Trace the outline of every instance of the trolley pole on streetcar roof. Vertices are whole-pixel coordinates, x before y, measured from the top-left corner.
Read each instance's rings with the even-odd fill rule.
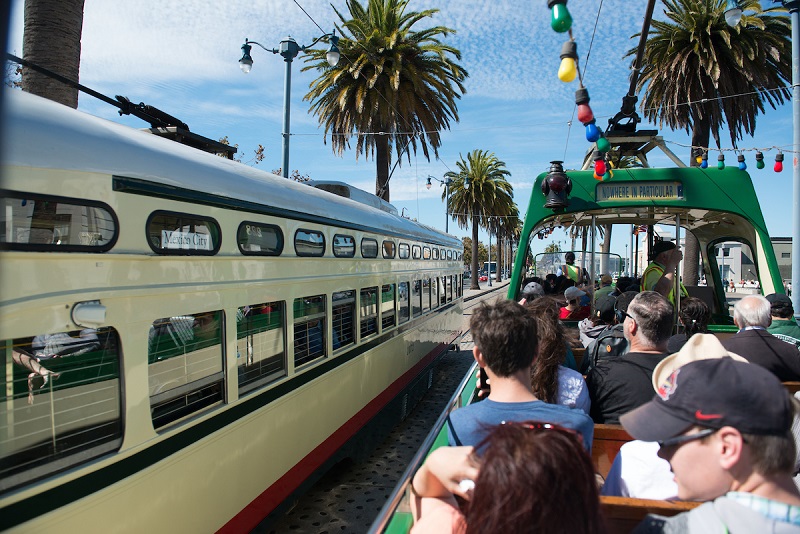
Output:
[[[800,292],[796,288],[800,286],[800,261],[796,261],[800,256],[800,168],[797,151],[800,146],[800,0],[775,0],[781,3],[783,7],[789,10],[791,22],[792,70],[793,132],[793,219],[791,257],[792,261],[791,277],[792,283],[792,300],[795,316],[795,321],[800,321]],[[734,27],[738,25],[743,14],[738,0],[736,0],[734,5],[729,4],[725,12],[726,23]]]
[[[281,41],[278,48],[267,48],[257,42],[246,39],[241,48],[243,53],[242,57],[239,61],[240,67],[245,74],[249,73],[253,65],[253,61],[250,55],[251,45],[256,45],[268,52],[279,54],[284,58],[285,64],[284,103],[284,111],[282,141],[282,149],[283,155],[281,172],[283,177],[288,178],[289,174],[290,112],[291,86],[291,67],[293,59],[302,51],[304,52],[325,38],[331,44],[326,56],[327,62],[333,68],[339,63],[340,55],[338,47],[338,38],[334,31],[314,39],[310,45],[299,45],[292,37],[288,36]]]
[[[441,184],[445,186],[445,210],[446,214],[445,227],[445,233],[449,233],[449,187],[453,180],[449,177],[444,180],[441,180],[429,174],[427,177],[426,189],[430,190],[432,186],[431,180],[435,180]]]

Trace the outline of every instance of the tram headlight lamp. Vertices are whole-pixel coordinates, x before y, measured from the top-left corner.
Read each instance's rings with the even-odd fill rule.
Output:
[[[548,173],[542,181],[541,188],[542,192],[546,197],[545,208],[557,210],[566,208],[569,204],[568,198],[572,188],[572,184],[571,180],[563,170],[562,161],[552,161],[550,169]]]

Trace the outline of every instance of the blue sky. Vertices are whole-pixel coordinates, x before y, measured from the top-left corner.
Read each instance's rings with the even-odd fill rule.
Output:
[[[109,96],[119,94],[157,107],[186,122],[193,132],[215,139],[225,136],[238,145],[246,163],[259,143],[266,147],[266,160],[257,166],[267,171],[280,167],[283,108],[284,64],[280,57],[253,47],[253,71],[246,76],[239,68],[240,48],[246,37],[273,48],[288,34],[305,45],[321,34],[314,21],[329,32],[337,19],[331,5],[346,13],[345,0],[227,0],[223,3],[187,0],[87,1],[85,7],[80,82]],[[575,82],[566,85],[557,79],[560,48],[567,37],[549,29],[550,13],[544,0],[411,0],[411,10],[440,9],[430,23],[420,22],[418,26],[443,25],[457,30],[446,42],[462,51],[461,63],[468,71],[467,92],[458,103],[459,122],[443,133],[439,159],[425,160],[421,152],[396,168],[390,183],[392,204],[422,222],[444,230],[445,214],[441,188],[436,182],[429,192],[425,187],[428,174],[440,178],[449,170],[455,170],[458,158],[477,148],[494,152],[510,172],[516,202],[524,214],[536,175],[548,169],[550,160],[563,159],[567,168],[579,168],[588,145],[582,125],[573,117]],[[573,32],[597,124],[605,128],[608,118],[617,113],[629,85],[630,61],[622,56],[639,42],[630,37],[641,30],[646,2],[626,0],[573,0],[567,4],[574,19]],[[292,76],[290,167],[319,180],[341,180],[374,192],[375,163],[351,151],[335,156],[303,97],[315,75],[301,72],[302,55],[293,63]],[[792,195],[792,153],[787,154],[783,173],[772,172],[775,150],[765,153],[768,168],[756,171],[752,152],[745,153],[770,233],[774,236],[791,234]],[[786,153],[792,147],[792,108],[790,102],[759,117],[755,137],[741,140],[739,148],[782,147]],[[80,110],[136,127],[146,126],[141,120],[117,115],[116,109],[87,95],[79,96]],[[13,0],[9,52],[22,56],[22,0]],[[682,160],[688,158],[689,135],[660,129],[669,146]],[[657,150],[650,153],[650,164],[655,167],[674,165]],[[611,250],[624,255],[625,237],[613,240]],[[463,237],[471,232],[450,222],[450,232]],[[663,4],[657,2],[654,18],[663,18]],[[726,152],[726,164],[735,164],[735,154]],[[722,133],[723,148],[731,148],[727,133]],[[658,128],[645,123],[639,128]]]

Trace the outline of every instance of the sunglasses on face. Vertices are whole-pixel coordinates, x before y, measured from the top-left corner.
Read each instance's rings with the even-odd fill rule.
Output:
[[[617,322],[618,323],[620,324],[624,322],[625,317],[627,317],[631,318],[631,320],[635,321],[635,318],[626,312],[615,308],[614,311]]]
[[[712,429],[708,428],[692,434],[681,435],[658,442],[660,448],[672,447],[681,445],[691,441],[702,439],[716,432],[719,429]]]

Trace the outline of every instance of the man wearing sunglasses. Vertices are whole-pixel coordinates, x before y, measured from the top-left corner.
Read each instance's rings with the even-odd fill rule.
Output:
[[[661,360],[667,356],[666,344],[671,334],[674,321],[672,305],[660,294],[650,291],[646,291],[636,295],[627,307],[627,311],[617,310],[621,315],[623,335],[628,342],[629,349],[627,353],[612,359],[601,361],[588,373],[586,381],[591,400],[591,416],[596,424],[618,424],[620,416],[649,401],[653,394],[651,383],[652,372]]]
[[[791,478],[795,463],[795,447],[791,432],[794,405],[788,394],[774,375],[761,367],[727,358],[691,362],[673,371],[661,384],[653,400],[621,417],[622,426],[636,439],[659,442],[659,455],[670,463],[678,489],[678,497],[684,500],[709,501],[693,510],[670,518],[649,515],[634,532],[726,532],[731,534],[757,532],[800,533],[800,493]]]

